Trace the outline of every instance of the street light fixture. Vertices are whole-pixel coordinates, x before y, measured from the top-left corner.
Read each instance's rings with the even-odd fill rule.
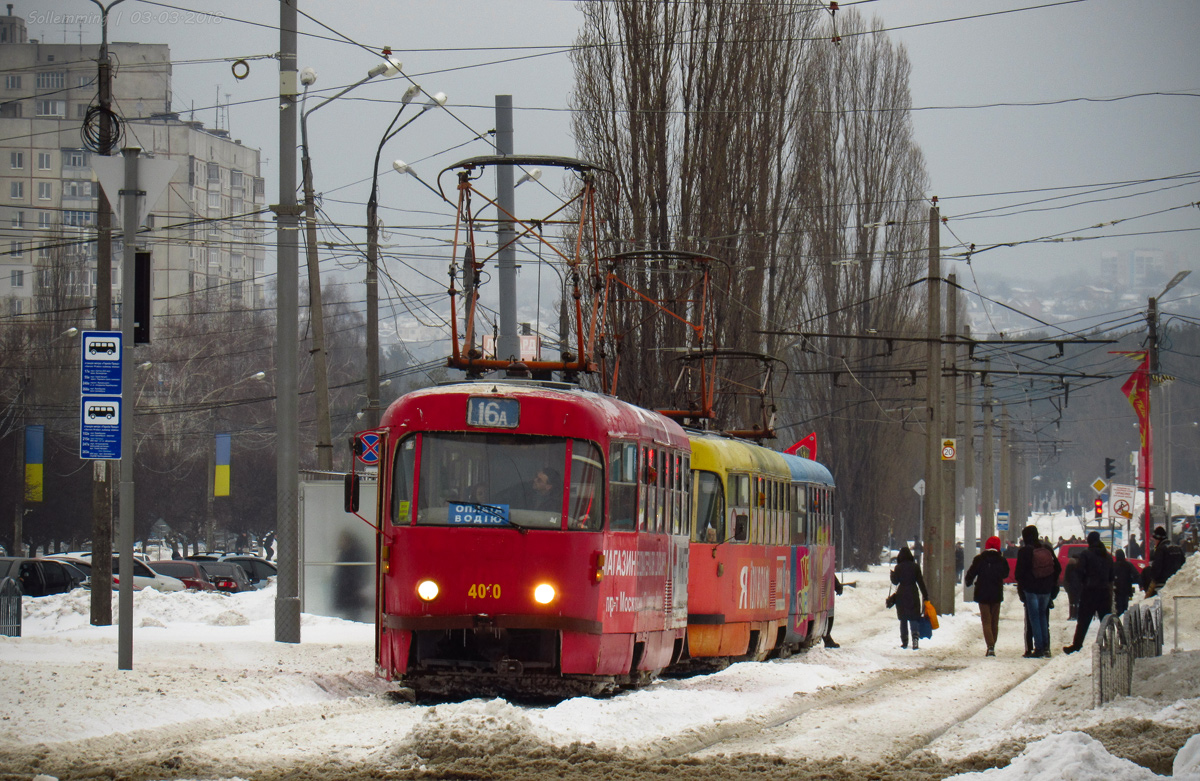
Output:
[[[398,121],[406,106],[422,91],[418,85],[412,85],[402,98],[400,106],[377,146],[372,173],[372,184],[367,206],[367,232],[366,309],[366,409],[369,428],[377,428],[380,421],[379,392],[378,273],[378,237],[379,229],[377,209],[378,197],[379,163],[383,147],[388,141],[430,109],[444,106],[447,101],[446,93],[440,92],[430,95],[417,114],[396,127]]]
[[[316,71],[311,68],[304,68],[299,75],[304,88],[301,117],[302,151],[302,166],[306,220],[307,266],[310,300],[310,319],[312,328],[317,427],[317,453],[318,469],[328,471],[332,469],[332,442],[327,365],[323,319],[322,299],[317,251],[315,200],[307,127],[308,116],[359,86],[379,76],[388,77],[401,73],[402,63],[390,57],[369,70],[366,77],[324,100],[309,110],[303,110],[309,88],[318,81]],[[413,86],[404,94],[409,101]]]
[[[449,202],[443,194],[423,180],[410,165],[401,160],[395,160],[392,164],[393,169],[400,174],[411,176],[433,193],[441,200]]]

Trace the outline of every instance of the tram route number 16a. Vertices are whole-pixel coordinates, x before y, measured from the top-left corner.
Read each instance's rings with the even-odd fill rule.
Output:
[[[515,399],[505,399],[481,397],[473,397],[468,399],[467,423],[472,426],[481,427],[515,428],[519,425],[520,409],[520,401]]]

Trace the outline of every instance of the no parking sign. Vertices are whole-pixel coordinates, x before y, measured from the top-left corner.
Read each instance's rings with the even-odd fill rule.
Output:
[[[381,439],[378,433],[372,432],[366,432],[358,436],[355,451],[356,458],[365,465],[378,465],[380,458],[380,447]]]

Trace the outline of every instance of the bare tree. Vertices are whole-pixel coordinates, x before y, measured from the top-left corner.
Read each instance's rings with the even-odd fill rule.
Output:
[[[682,320],[695,320],[686,274],[664,257],[667,250],[690,250],[715,258],[717,295],[708,325],[716,348],[787,364],[769,387],[778,399],[780,430],[803,435],[809,426],[820,433],[822,458],[838,478],[844,511],[866,557],[888,528],[878,509],[888,500],[886,460],[908,448],[903,410],[915,396],[891,371],[913,360],[902,348],[862,337],[911,333],[920,306],[912,284],[922,275],[924,160],[912,137],[908,91],[909,66],[903,50],[853,12],[838,19],[841,46],[828,42],[833,33],[816,8],[766,0],[734,3],[711,0],[685,4],[614,0],[582,5],[585,20],[575,54],[574,129],[581,156],[613,172],[598,182],[607,253],[641,250],[615,267],[633,287],[680,317],[651,318],[643,298],[610,294],[611,352],[619,352],[622,370],[615,390],[636,403],[662,408],[677,405],[677,366],[660,350],[697,346]],[[749,368],[726,365],[718,391],[720,428],[740,428],[758,422],[753,405],[736,402],[736,390],[754,383]],[[798,332],[841,335],[799,339]]]

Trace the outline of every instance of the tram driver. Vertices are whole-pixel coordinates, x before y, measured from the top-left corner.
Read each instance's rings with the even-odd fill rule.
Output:
[[[532,482],[532,499],[530,509],[553,512],[561,510],[562,504],[561,492],[562,486],[562,479],[560,473],[554,467],[544,467],[538,471]]]

